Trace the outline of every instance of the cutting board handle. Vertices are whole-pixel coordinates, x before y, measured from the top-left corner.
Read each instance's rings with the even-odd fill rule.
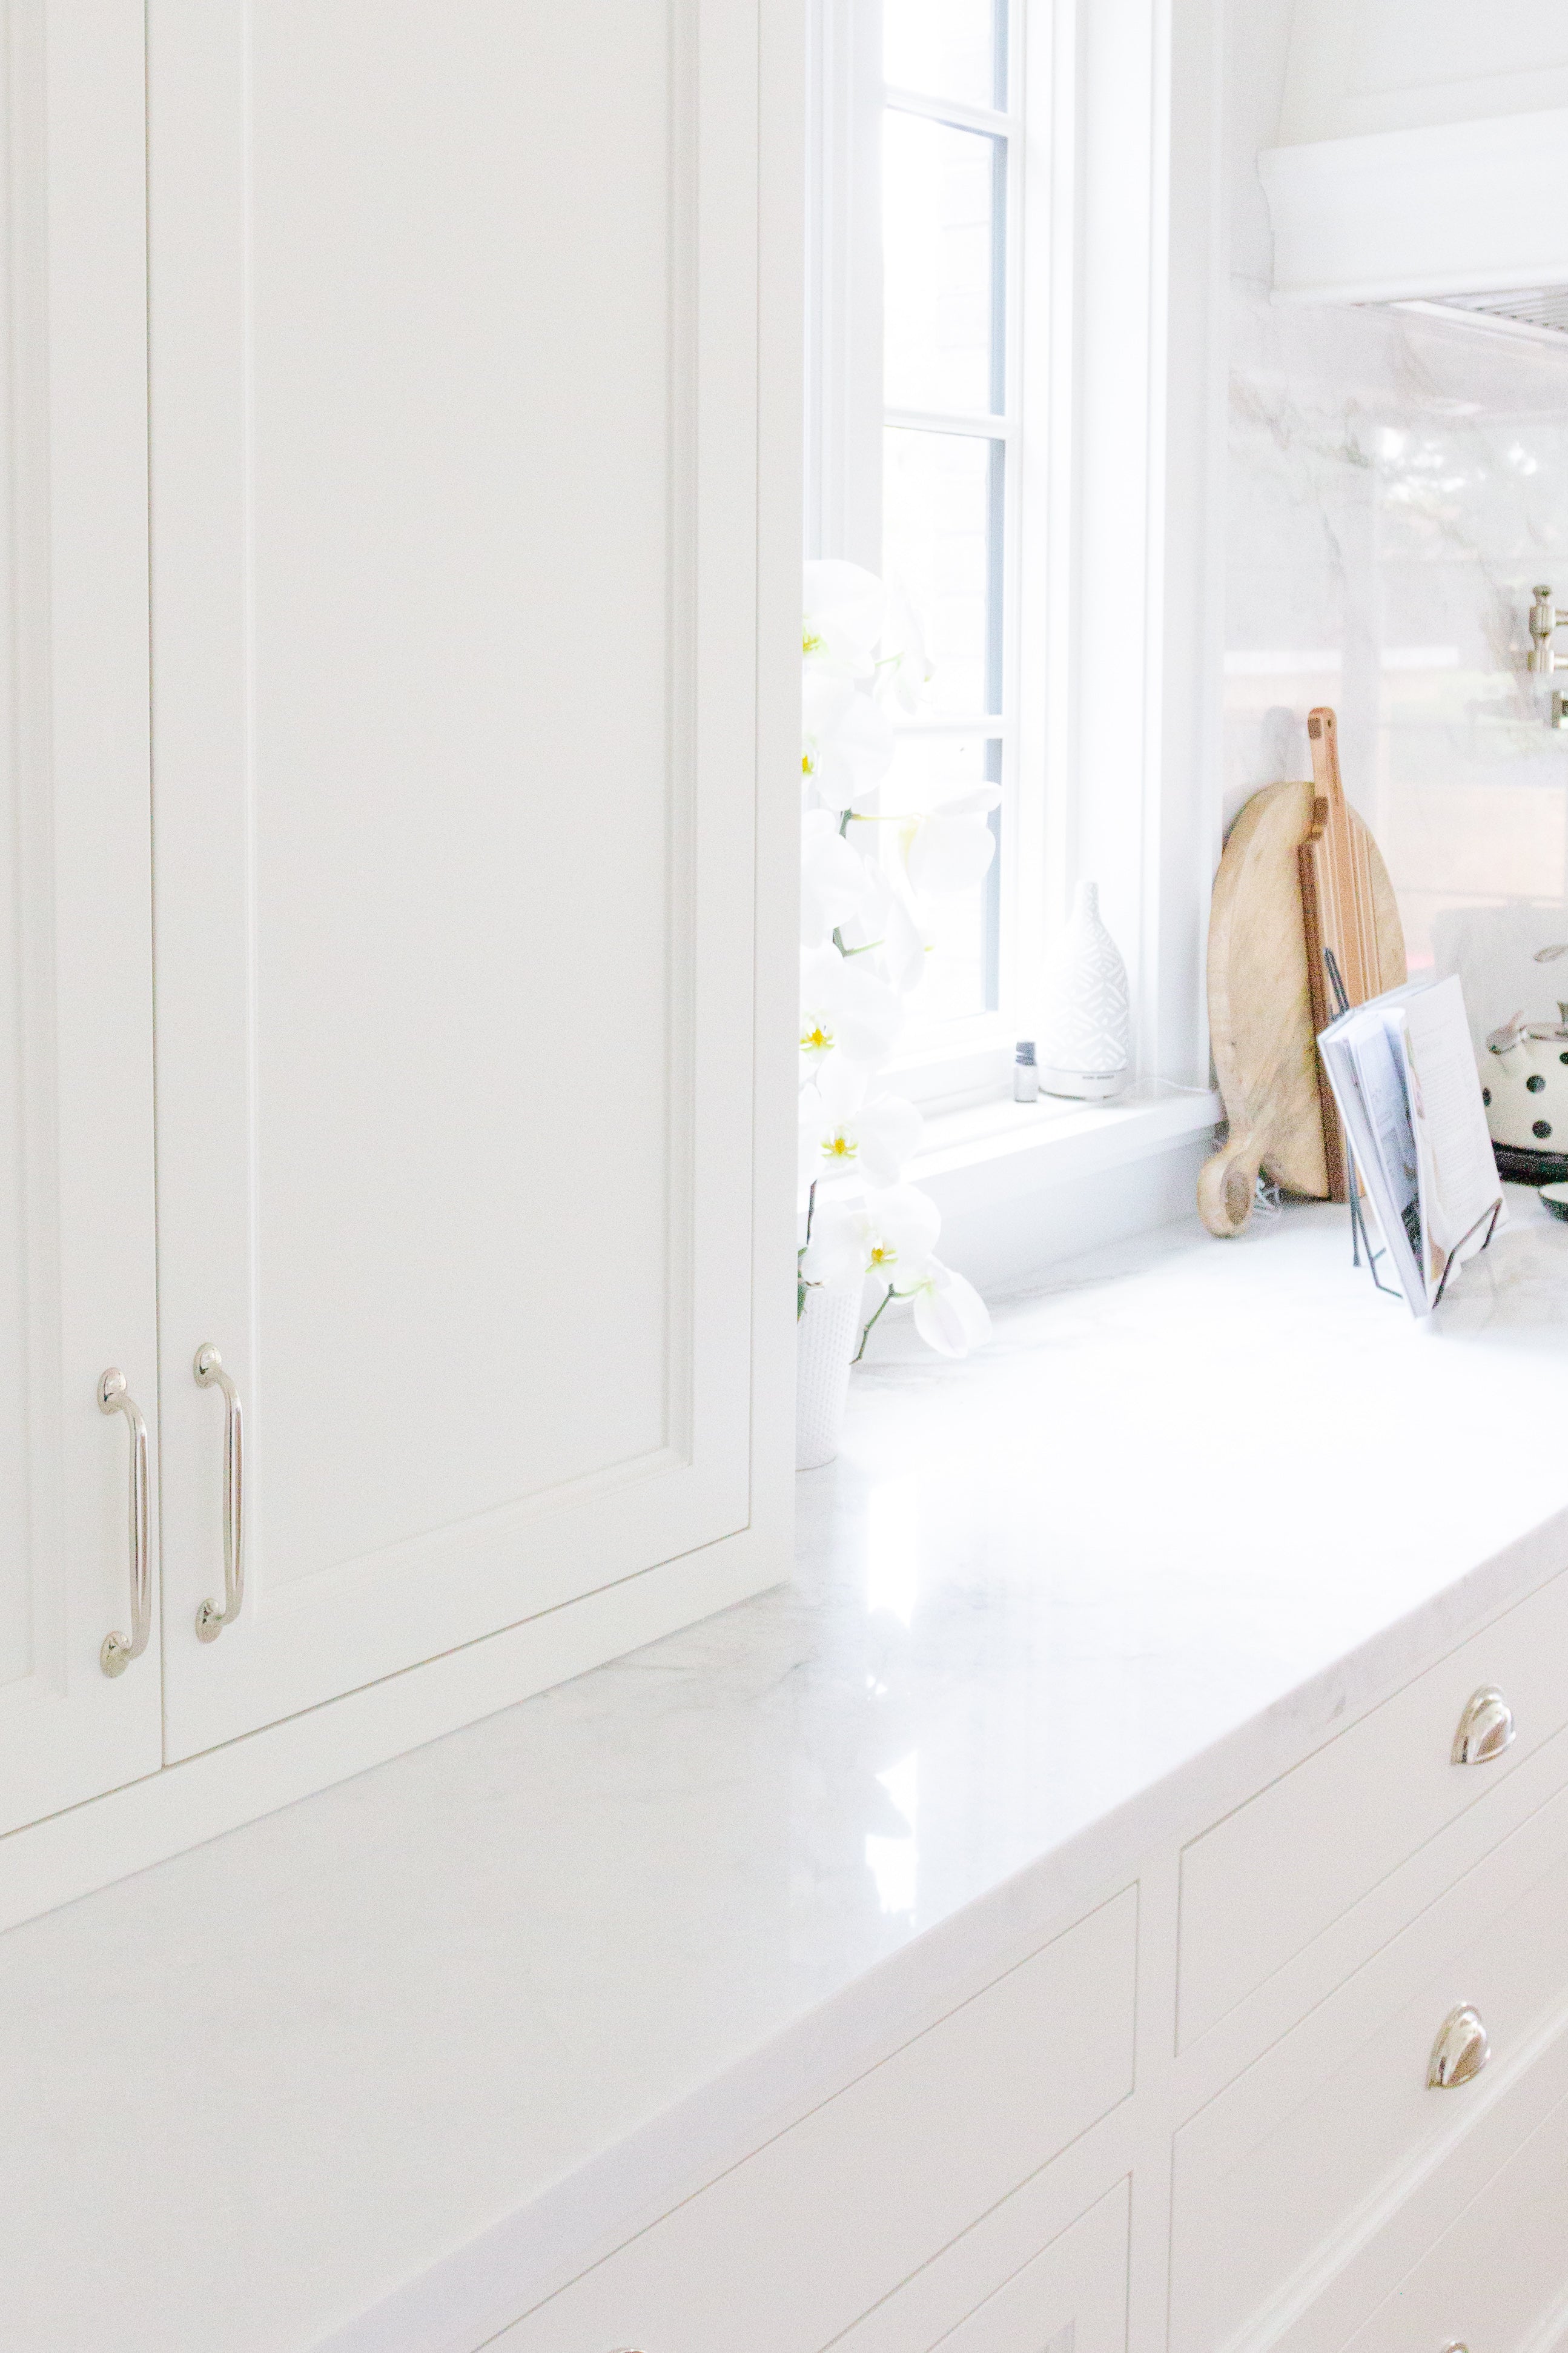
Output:
[[[1197,1198],[1200,1213],[1208,1230],[1219,1239],[1230,1238],[1239,1233],[1248,1222],[1255,1202],[1257,1183],[1262,1163],[1263,1143],[1256,1129],[1230,1136],[1225,1145],[1205,1164],[1198,1180]]]

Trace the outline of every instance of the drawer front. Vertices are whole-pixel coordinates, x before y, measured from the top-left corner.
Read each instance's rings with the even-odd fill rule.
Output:
[[[1186,2048],[1568,1721],[1568,1577],[1558,1577],[1185,1848],[1181,1871],[1179,2042]],[[1485,1685],[1499,1688],[1512,1710],[1516,1736],[1510,1746],[1483,1761],[1456,1765],[1450,1756],[1466,1702]]]
[[[605,2353],[618,2346],[669,2353],[816,2353],[1130,2093],[1132,2085],[1137,1897],[1130,1888],[1002,1978],[497,2338],[507,2353]]]
[[[1009,2199],[834,2344],[831,2353],[1054,2353],[1064,2344],[1077,2353],[1125,2353],[1131,2180],[1127,2175],[1094,2200],[1082,2178],[1069,2190],[1059,2166],[1052,2166]]]
[[[942,2353],[1125,2353],[1127,2316],[1129,2191],[1125,2182],[998,2289],[963,2322],[937,2341]],[[920,2337],[909,2337],[910,2347],[924,2343]]]
[[[1310,2271],[1352,2240],[1366,2215],[1480,2110],[1535,2030],[1568,2003],[1568,1792],[1563,1790],[1177,2134],[1174,2147],[1172,2337],[1174,2353],[1213,2353],[1239,2336]],[[1476,2007],[1491,2041],[1490,2073],[1440,2090],[1426,2081],[1435,2041],[1447,2016],[1464,2003]]]
[[[1468,2348],[1470,2353],[1552,2353],[1568,2334],[1568,2105],[1561,2102],[1351,2340],[1344,2353],[1442,2353],[1442,2348]]]
[[[932,2324],[924,2317],[933,2301],[924,2278],[889,2300],[867,2323],[849,2331],[833,2353],[1126,2353],[1130,2186],[1125,2179],[1037,2254],[1006,2277],[956,2325]]]

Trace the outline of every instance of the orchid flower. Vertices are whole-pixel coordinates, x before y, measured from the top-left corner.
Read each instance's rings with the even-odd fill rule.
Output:
[[[800,932],[803,948],[816,948],[828,941],[836,929],[851,923],[872,893],[877,879],[861,853],[842,838],[834,818],[825,809],[813,809],[803,814]]]
[[[922,1280],[932,1262],[931,1254],[942,1223],[936,1205],[915,1187],[901,1185],[870,1197],[862,1214],[861,1233],[867,1274],[900,1295]]]
[[[989,782],[926,810],[904,812],[895,820],[896,839],[911,888],[917,892],[935,896],[953,894],[973,888],[984,878],[994,855],[995,840],[986,817],[1002,800],[1001,787]]]
[[[837,1289],[861,1285],[865,1274],[864,1213],[845,1204],[830,1203],[815,1207],[809,1240],[799,1255],[799,1279],[809,1286]]]
[[[892,987],[904,997],[911,993],[922,978],[930,945],[910,902],[906,882],[898,890],[882,867],[867,865],[867,891],[853,913],[837,925],[841,944],[853,956],[875,949]]]
[[[898,1295],[912,1298],[915,1326],[922,1340],[941,1354],[961,1357],[990,1337],[991,1321],[984,1302],[965,1278],[932,1259],[925,1273],[909,1289],[900,1286]]]
[[[873,799],[892,760],[895,748],[894,732],[884,712],[868,695],[852,692],[829,727],[812,733],[813,698],[808,698],[803,739],[802,774],[826,807],[841,812]],[[826,698],[816,698],[819,705],[826,704]]]
[[[903,1008],[898,993],[857,959],[846,957],[831,944],[802,953],[800,1050],[805,1079],[819,1078],[830,1060],[856,1065],[863,1075],[885,1060],[903,1023]]]
[[[836,560],[808,561],[804,569],[803,659],[806,676],[822,670],[853,679],[870,678],[874,672],[873,651],[882,630],[886,599],[882,582],[874,575],[855,564]]]
[[[919,1111],[903,1097],[868,1092],[864,1077],[832,1056],[822,1065],[815,1083],[805,1090],[801,1099],[801,1155],[803,1177],[809,1183],[831,1175],[856,1174],[874,1188],[895,1186],[918,1145],[922,1124]]]

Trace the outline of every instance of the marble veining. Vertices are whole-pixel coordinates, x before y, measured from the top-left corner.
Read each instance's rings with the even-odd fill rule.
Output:
[[[203,2310],[236,2313],[225,2353],[316,2343],[493,2225],[517,2262],[558,2263],[574,2231],[635,2213],[714,2149],[740,2147],[798,2092],[1068,1900],[1047,1883],[1066,1856],[1089,1889],[1155,1839],[1186,1832],[1556,1566],[1568,1547],[1568,1233],[1521,1194],[1515,1220],[1426,1328],[1351,1269],[1343,1212],[1303,1206],[1230,1245],[1183,1226],[1076,1263],[1047,1291],[998,1305],[994,1346],[958,1366],[915,1355],[912,1336],[858,1374],[840,1461],[800,1479],[799,1570],[789,1586],[40,1920],[0,1939],[0,2063],[14,2192],[5,2263],[8,2324],[27,2345],[110,2343],[127,2309],[159,2347],[205,2346]],[[439,2310],[454,2313],[460,2292],[437,2274]]]
[[[1534,584],[1550,582],[1568,603],[1568,336],[1536,343],[1394,306],[1283,307],[1271,302],[1272,241],[1257,174],[1257,153],[1278,138],[1290,18],[1289,0],[1258,0],[1233,16],[1230,105],[1232,248],[1225,709],[1225,821],[1258,786],[1310,773],[1303,722],[1314,702],[1336,705],[1346,789],[1378,835],[1401,904],[1414,970],[1461,970],[1477,1033],[1498,1025],[1517,1007],[1550,1018],[1552,995],[1529,960],[1533,947],[1568,934],[1568,736],[1549,727],[1552,681],[1525,673],[1526,613]]]

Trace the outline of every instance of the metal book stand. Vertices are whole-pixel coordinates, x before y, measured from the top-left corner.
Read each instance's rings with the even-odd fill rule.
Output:
[[[1368,1269],[1377,1290],[1403,1301],[1403,1289],[1384,1282],[1377,1271],[1379,1262],[1387,1253],[1386,1246],[1373,1250],[1360,1203],[1361,1181],[1347,1134],[1343,1135],[1352,1240],[1352,1264],[1359,1268],[1364,1244]],[[1484,1222],[1488,1226],[1482,1251],[1490,1246],[1501,1204],[1499,1200],[1477,1220],[1448,1254],[1432,1305],[1434,1309],[1441,1303],[1450,1274],[1465,1244]],[[1352,1009],[1333,951],[1325,947],[1324,957],[1337,1014],[1342,1015]]]

